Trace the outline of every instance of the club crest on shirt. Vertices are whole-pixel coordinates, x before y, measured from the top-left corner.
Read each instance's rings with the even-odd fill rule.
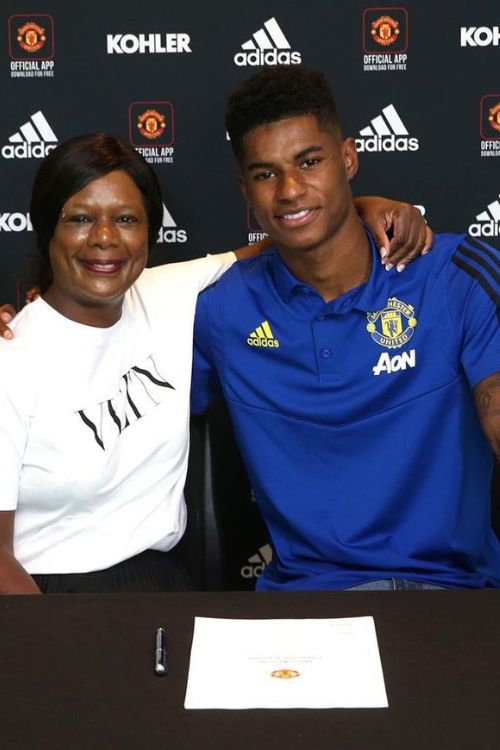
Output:
[[[406,344],[412,337],[417,324],[417,320],[414,315],[414,310],[413,306],[399,300],[395,296],[388,299],[387,306],[381,310],[375,312],[367,313],[367,317],[368,323],[366,327],[372,338],[378,345],[391,349],[399,348]]]

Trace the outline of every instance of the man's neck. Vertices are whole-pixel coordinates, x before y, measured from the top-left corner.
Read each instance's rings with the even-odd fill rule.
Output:
[[[278,247],[281,257],[292,273],[301,281],[316,289],[325,302],[329,302],[368,280],[371,270],[371,257],[369,241],[361,224],[356,220],[355,224],[342,227],[328,243],[319,247],[299,250],[292,248]]]

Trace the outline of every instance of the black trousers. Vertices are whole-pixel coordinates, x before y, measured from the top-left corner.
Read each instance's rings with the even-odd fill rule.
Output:
[[[84,573],[56,574],[33,574],[33,578],[43,593],[98,593],[131,592],[143,593],[154,592],[185,591],[191,589],[189,577],[180,557],[178,550],[174,549],[167,552],[149,550],[106,569]]]

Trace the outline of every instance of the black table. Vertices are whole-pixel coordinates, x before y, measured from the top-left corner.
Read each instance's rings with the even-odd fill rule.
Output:
[[[0,597],[0,747],[4,750],[96,750],[148,749],[265,750],[273,748],[316,750],[495,750],[500,747],[500,597],[497,591],[427,592],[259,593],[211,593],[136,595],[60,595]],[[342,617],[374,615],[389,703],[389,709],[267,710],[188,710],[183,709],[194,615],[237,618],[294,617]],[[155,628],[163,624],[168,627],[171,673],[166,677],[154,676],[153,662]]]

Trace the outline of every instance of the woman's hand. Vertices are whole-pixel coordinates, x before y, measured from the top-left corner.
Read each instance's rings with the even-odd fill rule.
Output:
[[[16,310],[11,304],[5,304],[0,307],[0,337],[7,339],[13,339],[13,333],[8,325],[16,314]]]
[[[433,233],[418,209],[410,203],[402,202],[375,196],[362,196],[354,199],[358,214],[370,231],[379,250],[382,262],[388,271],[396,265],[397,271],[403,271],[407,264],[419,256],[427,254],[432,249],[433,239]]]

